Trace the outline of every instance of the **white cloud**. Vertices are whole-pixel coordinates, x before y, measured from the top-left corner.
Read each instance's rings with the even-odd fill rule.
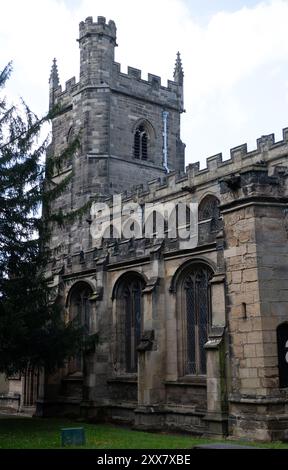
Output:
[[[3,65],[10,60],[14,59],[14,72],[9,87],[12,94],[20,94],[38,112],[44,112],[48,103],[48,79],[53,56],[57,57],[62,84],[74,75],[79,75],[78,23],[88,16],[98,17],[102,15],[115,20],[118,30],[118,46],[115,59],[120,62],[124,72],[128,64],[142,69],[144,77],[150,72],[162,76],[164,82],[172,78],[175,58],[178,48],[182,53],[185,76],[185,104],[187,112],[183,117],[182,139],[187,143],[186,162],[205,158],[224,149],[227,158],[229,148],[247,141],[252,142],[263,133],[277,131],[286,125],[287,87],[283,74],[287,72],[288,56],[288,1],[274,0],[263,2],[252,8],[245,7],[235,12],[220,12],[213,15],[208,23],[200,24],[186,0],[146,0],[144,8],[134,0],[78,0],[69,8],[69,2],[53,0],[11,0],[1,5],[0,54]],[[267,101],[267,107],[263,110],[253,98],[253,88],[258,98],[257,84],[261,84],[263,99]],[[265,98],[274,94],[283,95],[283,100],[279,99],[277,113],[273,107],[273,100]],[[262,111],[261,116],[257,111],[258,106]],[[263,71],[271,77],[263,77]],[[274,83],[279,87],[276,91]]]

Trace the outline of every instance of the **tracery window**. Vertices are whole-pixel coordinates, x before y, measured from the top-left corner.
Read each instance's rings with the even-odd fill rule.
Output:
[[[148,156],[148,136],[147,131],[144,125],[140,124],[136,129],[134,136],[134,156],[136,159],[147,160]]]
[[[89,335],[91,318],[90,310],[91,304],[88,297],[91,297],[92,293],[91,287],[85,284],[86,283],[81,283],[79,286],[75,287],[71,294],[70,301],[70,308],[69,310],[70,314],[70,318],[73,323],[84,328],[84,332]]]
[[[142,290],[144,286],[144,281],[140,276],[136,276],[134,273],[123,279],[118,288],[117,293],[117,321],[118,363],[120,363],[122,371],[129,373],[136,373],[137,371],[138,358],[137,347],[139,345],[141,337],[143,316],[142,309]]]
[[[222,227],[222,221],[219,207],[220,203],[217,197],[210,195],[204,198],[201,202],[199,206],[198,212],[199,228],[198,226],[199,243],[208,243],[214,240],[217,233]]]
[[[90,298],[92,294],[92,290],[90,286],[84,282],[79,282],[73,287],[69,297],[69,320],[76,326],[82,326],[84,335],[89,335],[91,332],[92,315],[91,303]],[[80,351],[75,357],[70,360],[68,365],[69,373],[73,373],[78,371],[82,371],[83,367],[83,361],[82,354]]]
[[[185,275],[181,284],[182,312],[182,326],[181,331],[182,353],[182,371],[183,375],[206,375],[206,354],[204,346],[207,341],[211,307],[210,304],[210,286],[209,282],[212,277],[212,270],[205,265],[199,264],[192,267]]]

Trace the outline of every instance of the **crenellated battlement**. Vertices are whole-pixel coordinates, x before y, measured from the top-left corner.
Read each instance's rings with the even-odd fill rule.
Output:
[[[161,88],[163,90],[167,90],[177,93],[179,90],[179,86],[177,82],[170,80],[167,81],[167,86],[164,86],[162,83],[161,77],[151,73],[148,73],[148,78],[149,79],[145,80],[142,75],[142,70],[130,66],[129,65],[127,69],[127,73],[121,71],[121,64],[117,62],[113,62],[113,68],[114,76],[117,80],[117,77],[121,79],[122,78],[127,80],[129,79],[132,81],[138,81],[144,84],[149,85],[157,89]]]
[[[167,86],[162,85],[161,77],[151,73],[148,73],[148,77],[145,81],[141,70],[130,66],[128,66],[127,73],[121,72],[121,64],[114,62],[113,67],[113,79],[112,86],[121,92],[122,90],[129,94],[129,90],[133,90],[133,94],[145,95],[147,98],[147,93],[151,92],[154,99],[157,97],[160,101],[169,99],[172,106],[179,108],[179,84],[171,80],[167,80]]]
[[[274,134],[263,136],[257,139],[257,148],[251,151],[247,151],[247,144],[245,144],[235,147],[230,150],[230,159],[223,160],[222,153],[217,154],[206,159],[206,168],[200,169],[200,162],[191,163],[187,166],[185,173],[180,173],[176,171],[171,171],[167,176],[156,178],[143,184],[132,187],[130,190],[122,193],[122,197],[124,201],[134,200],[136,198],[144,198],[148,201],[156,200],[177,192],[187,191],[193,193],[199,187],[209,184],[209,186],[223,177],[236,174],[247,169],[248,167],[266,165],[271,174],[281,168],[288,172],[288,127],[282,130],[283,136],[283,140],[276,142]],[[112,197],[108,197],[106,201],[112,201]]]
[[[183,79],[180,83],[174,71],[174,80],[168,80],[167,85],[162,85],[161,78],[157,75],[148,72],[148,79],[143,79],[143,75],[141,70],[128,65],[127,73],[122,72],[120,64],[114,61],[114,49],[116,45],[116,34],[117,30],[114,21],[110,20],[107,22],[105,17],[99,16],[95,23],[92,17],[87,17],[85,21],[80,22],[79,27],[80,65],[80,79],[78,85],[74,76],[66,82],[64,91],[58,86],[59,82],[55,63],[52,67],[54,74],[58,81],[53,81],[56,85],[52,87],[51,103],[55,97],[60,104],[62,100],[68,102],[70,93],[72,98],[74,93],[81,89],[88,87],[103,88],[103,86],[108,86],[114,91],[130,95],[136,98],[152,100],[162,106],[167,105],[176,110],[183,111]],[[178,52],[178,62],[180,56]]]
[[[127,75],[121,71],[120,64],[114,62],[114,81],[111,88],[115,91],[124,92],[131,94],[130,90],[133,89],[133,95],[147,98],[147,94],[152,93],[150,99],[157,101],[161,104],[162,102],[168,104],[173,108],[178,109],[179,107],[179,101],[178,92],[179,88],[177,83],[170,80],[167,81],[167,86],[161,85],[161,77],[150,73],[148,75],[148,80],[144,80],[142,77],[142,71],[129,66]],[[76,82],[75,76],[67,80],[63,90],[61,85],[54,89],[53,92],[56,102],[63,104],[65,102],[73,99],[73,95],[77,94],[82,87],[80,82]],[[137,83],[137,90],[133,86],[133,82]],[[98,88],[103,88],[103,84],[94,87]]]
[[[70,92],[76,85],[76,80],[75,76],[71,78],[65,82],[65,90],[66,92]]]
[[[141,74],[142,74],[141,70],[128,66],[128,76],[132,78],[134,78],[138,80],[141,80]],[[119,65],[119,73],[120,71],[120,63]]]
[[[248,164],[256,163],[260,156],[262,161],[266,161],[268,162],[280,152],[279,159],[282,155],[286,155],[288,152],[287,143],[288,145],[288,128],[284,128],[282,131],[283,138],[281,141],[275,142],[275,135],[271,134],[262,136],[256,140],[257,145],[255,149],[249,152],[246,143],[233,148],[230,151],[230,158],[226,160],[223,160],[222,152],[206,159],[206,168],[200,170],[200,163],[196,162],[188,165],[186,168],[186,172],[195,176],[214,172],[227,167],[231,170],[233,165],[240,169]]]
[[[110,38],[114,41],[116,46],[116,33],[117,29],[114,21],[110,20],[106,24],[106,18],[98,15],[97,22],[93,22],[93,17],[87,17],[85,21],[80,22],[79,27],[79,42],[83,39],[88,36],[95,35],[105,36]]]

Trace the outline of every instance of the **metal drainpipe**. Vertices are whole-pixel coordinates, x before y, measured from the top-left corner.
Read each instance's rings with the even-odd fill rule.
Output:
[[[168,139],[167,128],[167,124],[169,113],[170,112],[165,111],[164,110],[162,114],[163,118],[163,162],[163,166],[167,173],[169,173],[168,162]]]

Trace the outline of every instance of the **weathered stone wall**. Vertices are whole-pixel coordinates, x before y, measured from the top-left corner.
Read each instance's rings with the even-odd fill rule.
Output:
[[[276,339],[276,329],[279,324],[287,321],[288,297],[288,246],[287,227],[285,227],[285,219],[286,203],[268,207],[258,207],[256,213],[256,234],[258,261],[259,292],[261,301],[261,306],[263,338],[263,344],[256,349],[257,357],[259,358],[264,357],[265,370],[262,372],[261,381],[262,386],[266,388],[268,395],[279,395],[278,364],[278,359]]]
[[[114,63],[114,50],[116,43],[116,28],[114,22],[106,23],[106,19],[100,16],[95,24],[90,16],[85,22],[80,23],[80,81],[77,85],[74,77],[66,82],[65,91],[54,81],[50,81],[51,104],[59,104],[63,109],[62,115],[53,120],[53,139],[51,150],[58,156],[65,146],[72,129],[75,136],[81,130],[82,144],[80,154],[81,172],[76,171],[75,191],[82,194],[108,194],[126,190],[128,180],[130,185],[142,183],[165,173],[163,166],[163,111],[168,111],[168,168],[184,171],[184,155],[182,151],[180,137],[180,114],[183,110],[181,103],[182,85],[169,80],[168,87],[161,86],[161,79],[149,73],[148,81],[141,79],[141,71],[128,67],[128,74],[121,73],[119,64]],[[148,124],[148,164],[138,162],[138,170],[133,153],[135,124],[143,120]],[[127,174],[127,181],[117,178],[119,167],[117,159],[121,159],[122,170],[121,175]],[[135,163],[125,166],[124,161]],[[83,202],[78,198],[78,203]]]
[[[224,253],[226,266],[228,310],[229,331],[233,356],[231,364],[232,370],[231,391],[237,393],[240,389],[245,393],[255,393],[262,394],[256,361],[256,344],[262,343],[262,334],[259,290],[257,268],[254,209],[250,206],[224,215],[224,223],[226,239],[226,248]],[[263,363],[258,365],[262,367]]]
[[[117,92],[112,92],[111,101],[110,148],[110,154],[118,156],[125,160],[131,161],[135,160],[133,156],[134,136],[135,127],[141,119],[147,120],[151,128],[148,144],[148,163],[157,167],[163,171],[163,119],[162,114],[164,110],[167,110],[167,105],[156,99],[153,94],[148,96],[148,89],[144,100],[137,96],[143,83],[135,81],[135,84],[130,83],[134,94],[130,91],[131,96],[123,95]],[[169,116],[168,117],[168,166],[171,170],[176,169],[180,171],[184,171],[184,162],[180,155],[178,155],[177,148],[178,139],[180,139],[180,117],[179,110],[174,103],[173,107],[168,107]],[[144,176],[141,182],[138,180],[138,184],[148,180]],[[151,83],[147,83],[147,88],[151,87]],[[122,189],[127,187],[123,186]]]
[[[277,169],[270,173],[263,163],[259,166],[247,168],[239,177],[238,181],[224,180],[222,184],[222,191],[224,226],[226,242],[225,256],[227,281],[229,332],[231,347],[230,375],[231,379],[230,400],[230,416],[231,432],[238,436],[265,439],[283,435],[283,422],[288,419],[284,412],[281,417],[282,425],[276,424],[279,408],[287,401],[286,392],[279,389],[279,378],[276,333],[277,326],[287,319],[287,260],[288,252],[284,213],[286,208],[287,180]]]
[[[276,166],[277,149],[281,166],[286,141],[269,152],[260,150],[249,161],[266,160],[267,164],[245,165],[248,160],[246,156],[221,164],[215,159],[209,160],[209,170],[197,170],[190,166],[186,175],[180,177],[173,173],[164,179],[151,181],[148,185],[124,195],[124,202],[134,201],[138,203],[175,201],[198,202],[210,193],[220,198],[225,232],[203,241],[199,247],[192,249],[187,242],[166,240],[156,257],[154,244],[137,240],[131,245],[128,240],[118,243],[98,244],[97,248],[84,249],[84,261],[80,256],[80,247],[89,240],[89,228],[84,221],[75,223],[73,228],[77,242],[69,245],[70,255],[58,254],[54,272],[64,265],[65,274],[60,277],[65,283],[64,299],[73,284],[80,279],[93,283],[96,266],[100,262],[97,285],[103,287],[103,299],[96,301],[96,320],[101,339],[99,351],[90,356],[85,395],[89,400],[82,407],[90,417],[105,409],[111,419],[131,421],[133,417],[137,388],[138,406],[135,410],[135,423],[140,428],[164,428],[207,431],[217,434],[226,433],[225,416],[229,413],[229,432],[234,435],[261,439],[282,438],[285,427],[285,393],[279,391],[275,329],[285,318],[286,305],[285,288],[287,245],[285,217],[285,170]],[[186,383],[179,374],[179,350],[177,344],[177,319],[179,315],[179,300],[171,288],[171,284],[177,270],[188,261],[204,260],[214,267],[212,327],[208,355],[207,383]],[[145,319],[148,328],[154,328],[156,349],[145,354],[145,360],[139,362],[140,368],[138,378],[117,377],[114,370],[115,354],[115,326],[117,308],[110,299],[117,279],[132,270],[142,273],[149,280],[159,276],[159,284],[154,288],[151,300],[146,302]],[[220,339],[227,320],[227,337]],[[226,285],[226,308],[224,297],[224,281]],[[153,407],[153,418],[148,412]]]
[[[282,438],[288,420],[286,414],[287,390],[279,390],[276,327],[287,318],[287,174],[288,130],[283,129],[283,141],[275,142],[273,134],[258,139],[256,149],[248,153],[246,144],[232,149],[230,159],[223,162],[221,153],[207,159],[207,168],[201,169],[198,162],[189,165],[183,175],[184,154],[180,136],[180,114],[183,110],[183,91],[181,82],[168,82],[167,87],[163,86],[159,77],[149,74],[147,81],[142,79],[140,70],[129,67],[127,74],[122,73],[119,65],[114,62],[116,31],[115,24],[100,17],[95,24],[90,16],[80,27],[80,81],[69,80],[63,93],[55,77],[49,99],[63,106],[63,113],[53,121],[53,139],[50,153],[58,155],[77,132],[81,130],[81,148],[73,160],[54,178],[58,182],[73,169],[74,175],[70,185],[54,204],[54,209],[62,208],[64,212],[80,207],[91,197],[101,195],[107,204],[112,204],[110,196],[123,190],[123,203],[131,202],[160,204],[183,201],[199,204],[207,196],[215,195],[220,203],[221,219],[216,231],[211,230],[211,220],[201,221],[200,238],[196,246],[180,238],[159,240],[94,240],[91,236],[89,214],[61,228],[55,228],[51,243],[54,258],[47,270],[53,279],[54,294],[69,308],[69,293],[79,281],[86,283],[93,292],[91,299],[91,334],[98,334],[96,349],[85,352],[83,374],[67,378],[68,367],[47,378],[41,392],[41,413],[77,413],[90,418],[131,422],[141,429],[180,429],[193,432],[263,439]],[[179,288],[181,277],[192,263],[203,263],[214,273],[210,282],[211,306],[208,340],[206,344],[207,376],[183,375],[182,322],[185,303]],[[152,340],[138,354],[138,373],[126,374],[121,367],[119,340],[119,300],[115,294],[117,283],[128,273],[143,277],[143,329]],[[136,161],[133,157],[133,129],[143,119],[151,125],[148,161]],[[168,165],[173,171],[163,174],[163,113],[168,110]]]

